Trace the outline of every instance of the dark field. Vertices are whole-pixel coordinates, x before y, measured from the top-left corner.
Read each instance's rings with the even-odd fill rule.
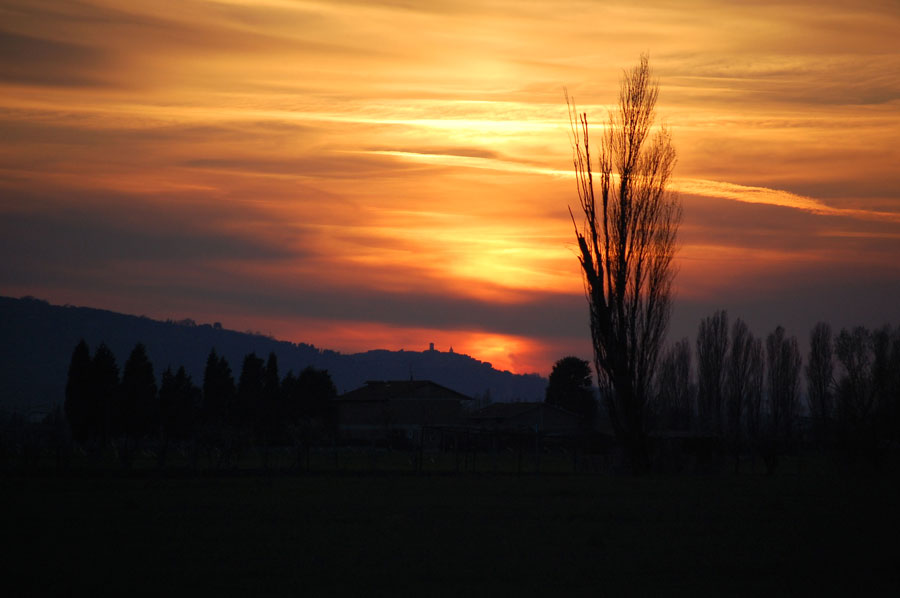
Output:
[[[890,594],[900,588],[897,547],[900,506],[894,480],[883,477],[829,477],[810,475],[633,478],[584,475],[359,475],[163,477],[146,474],[131,477],[95,474],[87,477],[1,477],[4,587],[25,589],[4,595],[63,595],[98,591],[119,594],[372,595],[438,596],[483,595],[800,595],[809,593]]]

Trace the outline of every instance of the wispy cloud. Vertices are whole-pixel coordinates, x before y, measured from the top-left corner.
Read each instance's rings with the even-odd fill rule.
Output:
[[[826,216],[842,216],[854,218],[900,223],[900,212],[890,212],[832,207],[816,199],[795,194],[787,191],[756,186],[749,186],[713,180],[679,178],[674,181],[673,189],[680,192],[708,197],[727,199],[745,203],[770,205],[795,209]]]
[[[743,185],[729,182],[706,179],[678,177],[673,180],[671,188],[675,192],[755,204],[761,204],[801,210],[818,215],[847,217],[900,223],[900,212],[845,208],[830,206],[820,200],[782,190],[759,186]],[[391,156],[434,164],[526,174],[547,175],[555,177],[573,177],[573,171],[547,168],[528,163],[523,163],[505,158],[493,152],[487,152],[481,155],[474,151],[465,152],[439,151],[368,150],[363,153]]]
[[[575,96],[599,133],[623,71],[647,50],[661,84],[659,116],[671,126],[680,160],[672,186],[686,201],[678,292],[684,301],[706,306],[766,288],[774,312],[779,296],[814,302],[829,278],[867,272],[856,291],[862,297],[885,292],[900,276],[892,264],[900,250],[900,145],[900,50],[895,49],[900,12],[894,2],[826,0],[740,4],[706,0],[584,3],[445,0],[424,3],[305,0],[5,0],[0,10],[0,225],[5,235],[0,292],[42,294],[52,300],[89,300],[127,311],[178,310],[179,316],[226,312],[249,328],[265,317],[304,341],[302,323],[333,329],[335,346],[362,349],[444,329],[481,337],[482,351],[501,337],[512,353],[549,356],[584,342],[582,292],[566,209],[574,200],[564,86]]]

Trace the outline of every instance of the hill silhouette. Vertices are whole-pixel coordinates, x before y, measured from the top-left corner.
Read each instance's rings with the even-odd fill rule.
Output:
[[[543,400],[547,380],[535,374],[521,375],[495,369],[489,364],[463,354],[437,351],[374,350],[362,353],[345,354],[303,343],[297,344],[260,335],[224,329],[218,324],[197,324],[193,320],[163,321],[88,307],[58,306],[39,299],[0,297],[0,411],[40,414],[62,404],[68,366],[73,349],[80,339],[85,339],[92,350],[103,341],[115,353],[120,369],[136,342],[143,342],[158,377],[165,368],[183,365],[197,384],[201,383],[207,355],[212,347],[226,358],[237,376],[246,353],[254,352],[262,358],[274,351],[284,374],[290,369],[297,373],[307,366],[328,369],[340,393],[362,385],[366,380],[409,379],[429,379],[474,397],[489,393],[492,401]]]

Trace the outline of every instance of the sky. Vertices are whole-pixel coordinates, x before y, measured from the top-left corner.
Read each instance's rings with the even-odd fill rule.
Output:
[[[513,372],[546,374],[563,355],[591,358],[587,310],[568,208],[578,208],[564,89],[599,131],[617,97],[620,77],[646,53],[659,84],[658,120],[670,128],[679,158],[671,187],[683,204],[670,340],[694,335],[700,319],[721,308],[763,336],[780,324],[804,343],[814,322],[828,320],[835,327],[900,323],[900,7],[896,1],[727,2],[713,1],[576,2],[199,0],[0,0],[0,293],[163,318],[192,319],[338,350],[453,348]]]

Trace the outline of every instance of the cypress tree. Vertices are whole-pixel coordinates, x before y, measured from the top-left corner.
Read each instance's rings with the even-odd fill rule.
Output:
[[[194,437],[199,418],[201,395],[200,390],[186,373],[182,365],[174,375],[171,368],[167,368],[163,374],[159,391],[160,429],[161,438],[160,465],[164,467],[170,442],[181,442],[190,440]]]
[[[104,342],[96,350],[92,361],[91,374],[91,394],[89,414],[92,422],[90,435],[99,441],[101,450],[106,447],[109,441],[119,427],[120,418],[117,412],[119,385],[119,370],[114,355]]]
[[[284,416],[281,403],[281,383],[278,370],[277,357],[273,351],[269,356],[265,367],[265,371],[260,418],[260,431],[263,438],[266,442],[271,443],[283,437],[283,422]]]
[[[223,422],[231,417],[235,393],[234,381],[230,367],[224,356],[220,357],[213,348],[208,357],[204,374],[202,405],[202,415],[204,420],[208,422]]]
[[[89,347],[83,338],[74,349],[69,367],[65,395],[64,410],[74,438],[77,443],[84,444],[89,440],[92,422],[90,410],[91,396],[91,373],[92,365]]]
[[[235,422],[239,427],[253,429],[258,421],[263,397],[263,391],[265,376],[265,368],[263,360],[255,355],[255,353],[251,353],[245,356],[238,385],[236,407],[234,417]]]
[[[337,412],[334,400],[337,395],[337,390],[328,371],[308,366],[301,373],[297,381],[297,393],[301,400],[302,406],[300,410],[302,417],[308,419],[320,418],[332,432],[336,432],[337,420]]]
[[[156,420],[158,415],[157,396],[157,387],[152,364],[149,360],[144,345],[139,342],[131,353],[125,365],[122,378],[119,404],[120,432],[125,436],[125,443],[122,455],[126,465],[130,465],[132,450],[137,448],[143,437],[156,428]]]

